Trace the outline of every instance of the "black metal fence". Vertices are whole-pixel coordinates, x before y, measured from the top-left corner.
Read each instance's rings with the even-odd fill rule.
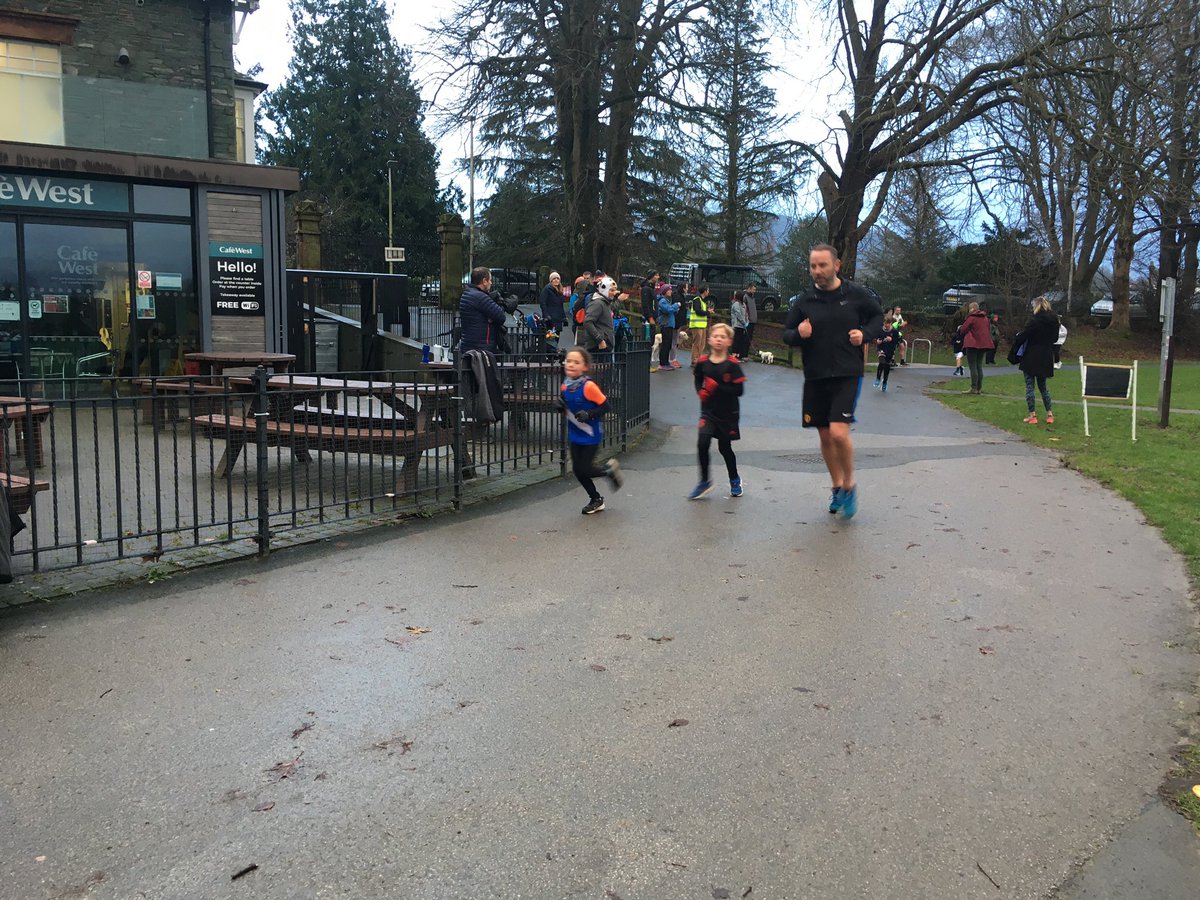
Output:
[[[472,486],[552,467],[564,475],[568,458],[563,420],[554,405],[562,375],[557,354],[520,354],[501,358],[503,412],[495,422],[482,421],[473,402],[472,375],[457,368],[323,375],[270,375],[263,370],[219,377],[112,379],[98,396],[81,396],[98,385],[68,382],[67,399],[15,398],[0,408],[4,436],[0,475],[8,486],[10,506],[22,514],[28,527],[15,538],[13,566],[16,574],[131,559],[155,560],[173,552],[250,541],[264,555],[281,533],[366,517],[404,516],[462,503]],[[610,396],[611,413],[606,419],[605,448],[621,451],[649,419],[649,350],[642,347],[595,365],[593,375]]]

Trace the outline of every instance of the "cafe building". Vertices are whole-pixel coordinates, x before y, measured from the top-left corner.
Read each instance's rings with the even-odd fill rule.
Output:
[[[203,350],[284,351],[286,342],[284,202],[299,187],[296,170],[253,165],[253,106],[260,85],[235,73],[231,56],[236,16],[249,14],[258,4],[225,0],[161,0],[141,5],[67,1],[36,4],[37,9],[0,10],[0,394],[33,383],[51,393],[54,379],[125,376],[182,374],[188,370],[185,354]]]

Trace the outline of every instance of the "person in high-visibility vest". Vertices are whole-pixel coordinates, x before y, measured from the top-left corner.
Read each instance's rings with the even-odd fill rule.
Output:
[[[710,326],[710,320],[713,310],[709,286],[702,282],[688,303],[689,321],[688,326],[691,333],[691,356],[693,363],[706,353],[706,340],[707,330]]]

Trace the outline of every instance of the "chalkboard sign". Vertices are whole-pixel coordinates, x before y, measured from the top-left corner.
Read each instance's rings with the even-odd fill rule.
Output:
[[[1084,368],[1084,376],[1083,395],[1090,398],[1129,399],[1133,368],[1129,366],[1119,366],[1088,364]]]

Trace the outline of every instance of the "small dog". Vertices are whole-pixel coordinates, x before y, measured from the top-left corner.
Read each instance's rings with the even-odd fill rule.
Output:
[[[769,365],[774,363],[774,356],[772,351],[759,350],[757,353],[758,360],[760,363]]]

